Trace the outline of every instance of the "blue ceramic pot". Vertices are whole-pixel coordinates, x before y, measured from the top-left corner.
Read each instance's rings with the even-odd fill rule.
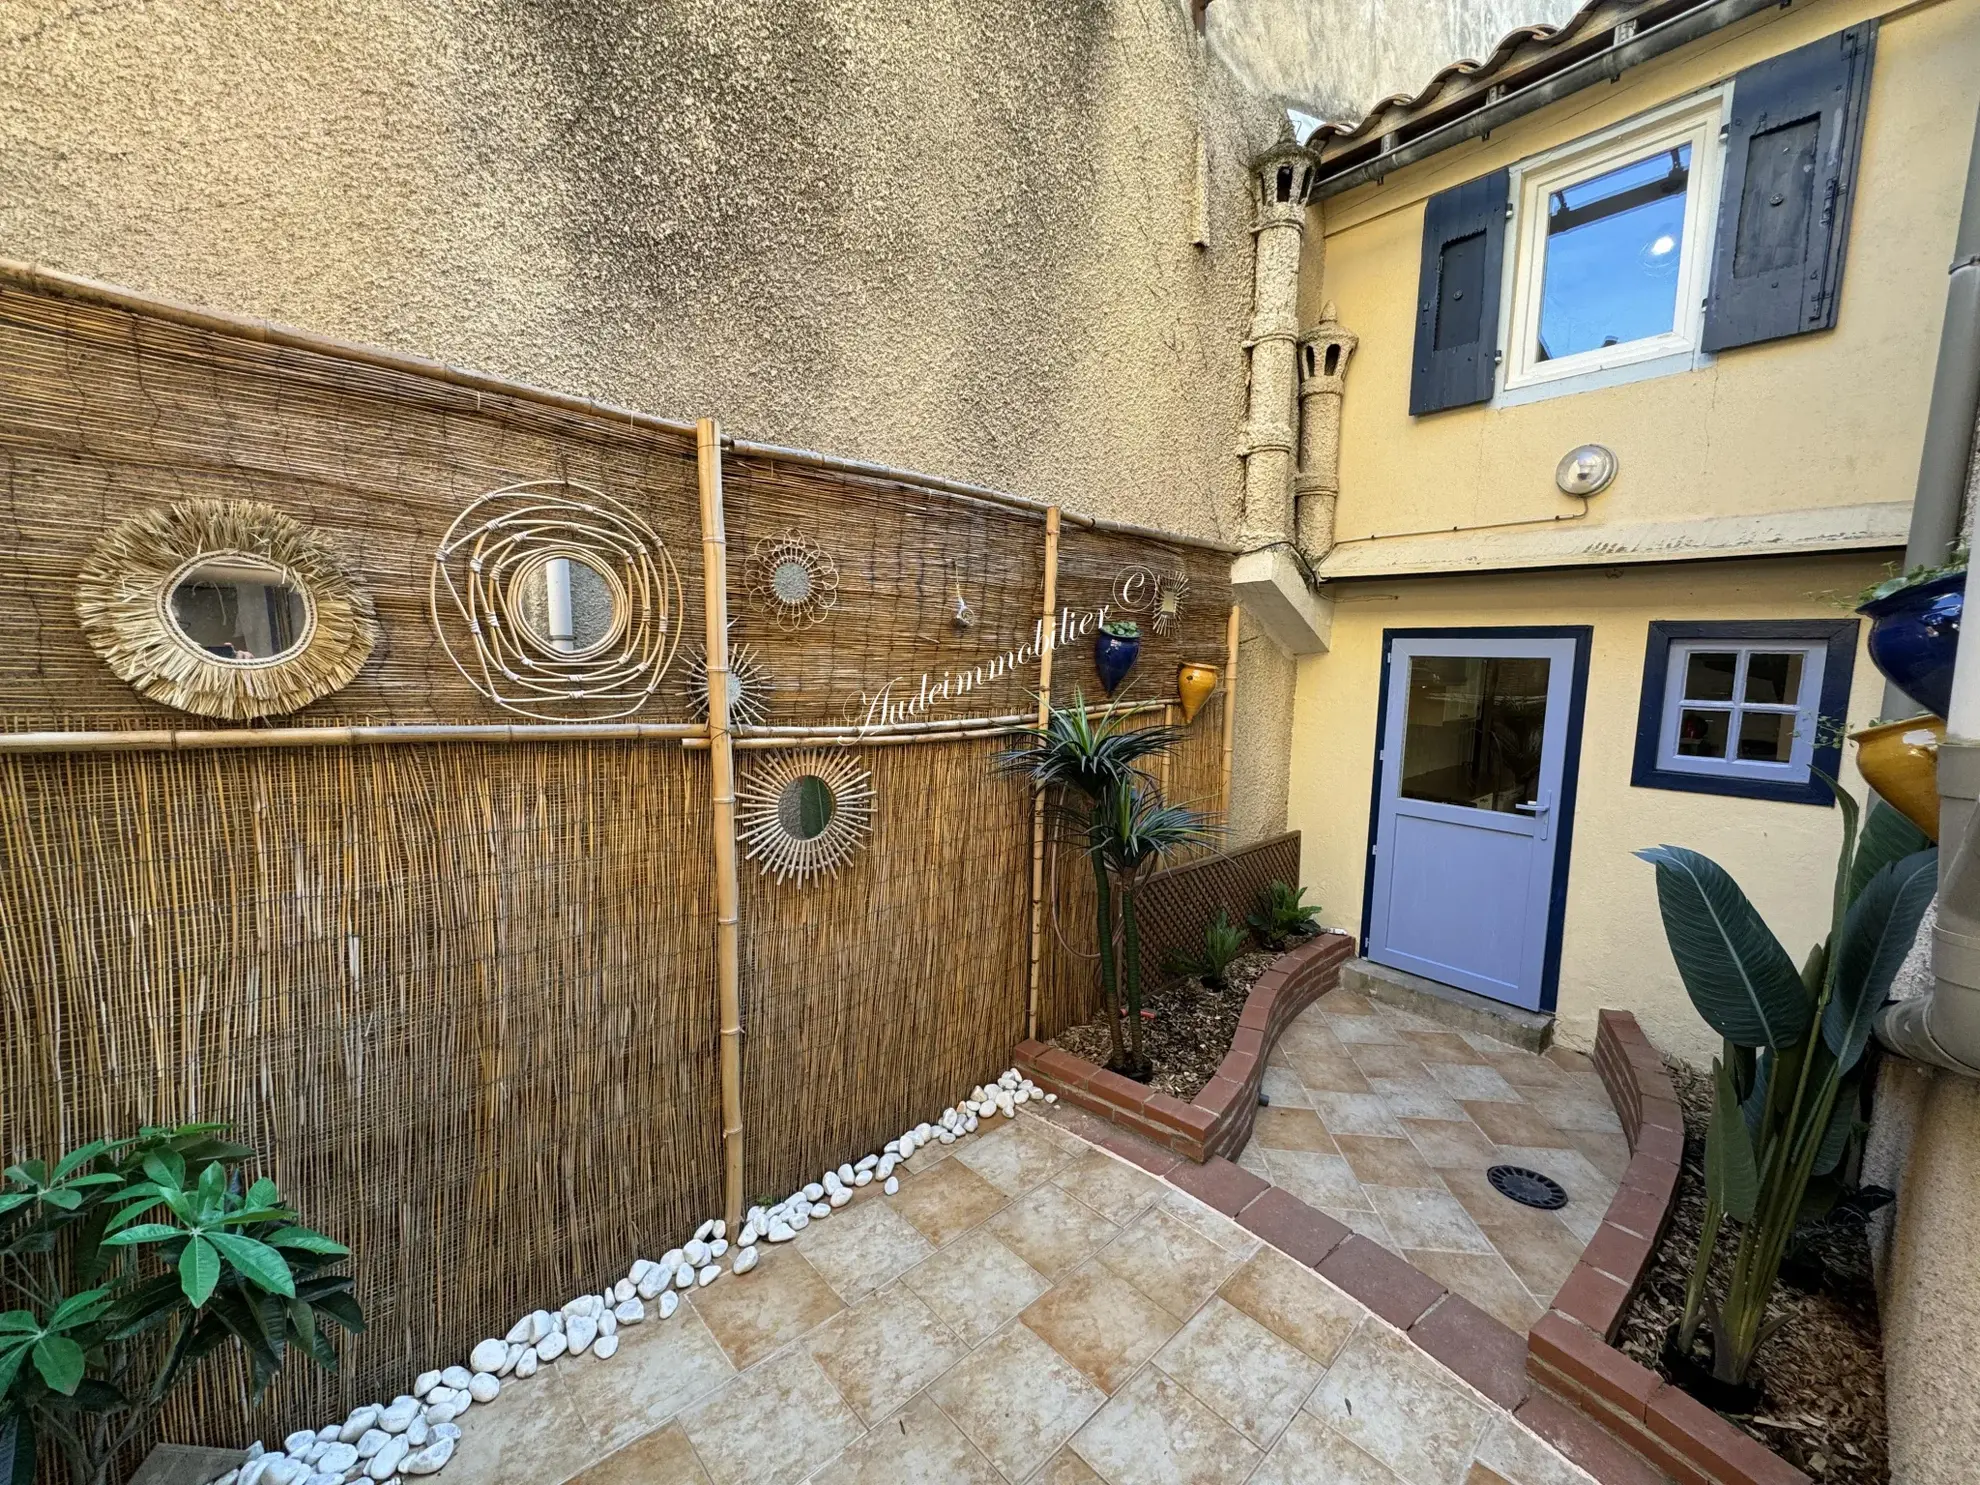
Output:
[[[1106,694],[1111,696],[1135,664],[1141,647],[1141,637],[1117,635],[1102,629],[1096,634],[1094,651],[1096,671]]]
[[[1874,664],[1898,688],[1933,715],[1944,717],[1949,707],[1962,610],[1965,572],[1958,572],[1917,584],[1861,606],[1857,611],[1873,620],[1867,645]]]

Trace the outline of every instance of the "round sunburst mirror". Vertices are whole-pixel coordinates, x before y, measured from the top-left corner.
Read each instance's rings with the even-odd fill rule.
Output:
[[[748,858],[779,882],[790,880],[801,886],[817,876],[835,871],[865,844],[871,830],[874,795],[871,773],[852,754],[820,751],[797,751],[765,754],[739,782],[737,828]]]
[[[292,712],[343,687],[358,673],[378,639],[378,628],[371,601],[320,536],[269,505],[250,501],[190,501],[135,516],[111,529],[78,577],[77,611],[85,636],[114,672],[148,698],[199,715],[241,721]]]

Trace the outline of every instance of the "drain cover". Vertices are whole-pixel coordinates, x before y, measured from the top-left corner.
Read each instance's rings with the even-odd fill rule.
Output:
[[[1526,1168],[1509,1165],[1495,1165],[1486,1172],[1490,1184],[1505,1197],[1528,1207],[1547,1210],[1559,1209],[1567,1203],[1567,1194],[1561,1185],[1546,1175]]]

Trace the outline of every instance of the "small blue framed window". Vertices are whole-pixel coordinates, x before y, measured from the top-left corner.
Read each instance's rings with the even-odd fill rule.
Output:
[[[1852,620],[1684,622],[1654,621],[1649,626],[1632,782],[1634,786],[1822,805],[1834,802],[1817,772],[1837,777],[1859,624]]]

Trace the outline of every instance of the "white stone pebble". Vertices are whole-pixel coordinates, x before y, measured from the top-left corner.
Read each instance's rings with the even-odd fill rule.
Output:
[[[403,1436],[396,1436],[372,1457],[364,1472],[374,1481],[385,1482],[398,1472],[399,1467],[409,1452],[409,1447]]]
[[[598,1330],[596,1321],[587,1316],[573,1316],[567,1321],[566,1330],[569,1351],[574,1355],[582,1354],[597,1336]]]
[[[684,1250],[684,1261],[697,1268],[707,1264],[709,1257],[709,1244],[701,1239],[689,1241]]]
[[[479,1372],[471,1379],[468,1391],[475,1402],[486,1403],[491,1402],[498,1396],[501,1386],[499,1379],[491,1373]]]
[[[880,1156],[873,1154],[868,1154],[855,1164],[855,1172],[871,1171],[879,1162]]]
[[[803,1189],[803,1195],[808,1202],[816,1203],[821,1199],[824,1193],[824,1188],[821,1183],[814,1182],[806,1185]]]
[[[474,1347],[470,1354],[469,1361],[471,1371],[481,1373],[493,1373],[502,1366],[507,1355],[507,1342],[492,1338],[483,1340]]]
[[[373,1428],[366,1431],[356,1442],[355,1448],[358,1458],[362,1460],[369,1460],[385,1447],[393,1436],[380,1429]]]
[[[773,1219],[769,1227],[767,1234],[768,1241],[774,1244],[790,1241],[795,1235],[794,1231],[789,1223],[781,1219]]]
[[[676,1289],[683,1290],[693,1287],[695,1271],[695,1267],[684,1262],[674,1270],[674,1285]]]
[[[458,1391],[466,1388],[473,1373],[469,1369],[456,1365],[445,1368],[440,1375],[441,1383],[451,1389]]]
[[[438,1439],[416,1452],[408,1454],[401,1467],[407,1476],[423,1476],[438,1473],[448,1462],[456,1446],[456,1437]]]
[[[756,1265],[760,1256],[760,1249],[750,1247],[739,1251],[732,1266],[732,1272],[738,1275],[749,1273]]]
[[[592,1352],[595,1358],[601,1360],[608,1359],[615,1354],[620,1344],[618,1335],[615,1333],[607,1335],[601,1335],[592,1348]]]
[[[337,1475],[344,1474],[356,1465],[359,1457],[353,1444],[341,1442],[331,1442],[325,1446],[323,1454],[317,1459],[317,1467],[321,1472]]]
[[[305,1430],[289,1434],[284,1441],[284,1449],[289,1455],[300,1457],[318,1442],[314,1430]]]
[[[621,1279],[613,1286],[614,1304],[628,1301],[636,1296],[636,1286],[631,1279]]]
[[[718,1264],[711,1263],[701,1269],[698,1275],[698,1287],[705,1287],[712,1283],[721,1276],[722,1270]]]
[[[869,1169],[864,1169],[857,1172],[853,1184],[857,1187],[863,1187],[869,1185],[873,1179],[873,1172]]]
[[[674,1291],[670,1290],[659,1297],[659,1314],[663,1321],[672,1317],[679,1305],[679,1295]]]
[[[351,1413],[340,1430],[340,1439],[346,1442],[356,1442],[374,1427],[382,1409],[374,1404],[359,1407]]]
[[[614,1308],[613,1316],[620,1325],[630,1325],[642,1322],[646,1316],[643,1302],[636,1296],[624,1301]]]
[[[710,1259],[712,1260],[721,1258],[729,1249],[729,1245],[725,1239],[717,1238],[710,1243],[708,1248]]]
[[[613,1311],[608,1310],[602,1313],[597,1319],[598,1335],[601,1339],[616,1333],[618,1326],[617,1317]]]
[[[539,1365],[538,1355],[535,1349],[529,1347],[519,1358],[512,1374],[519,1379],[525,1379],[534,1375]]]
[[[395,1400],[380,1416],[378,1426],[390,1435],[402,1434],[419,1414],[421,1407],[420,1401],[408,1395]]]
[[[534,1349],[539,1362],[552,1362],[564,1353],[568,1344],[566,1337],[562,1332],[552,1332],[537,1343]]]
[[[889,1176],[883,1187],[884,1194],[891,1196],[897,1194],[899,1190],[899,1182],[898,1177]]]
[[[823,1202],[813,1203],[809,1213],[810,1218],[817,1219],[829,1216],[833,1208],[829,1203]]]

